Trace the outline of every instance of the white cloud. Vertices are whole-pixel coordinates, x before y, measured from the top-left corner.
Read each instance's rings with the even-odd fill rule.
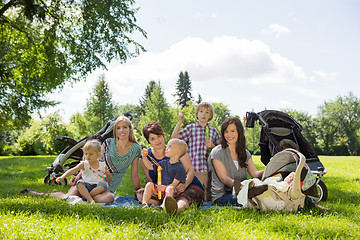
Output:
[[[109,69],[105,77],[110,81],[125,84],[142,84],[146,83],[150,80],[161,80],[162,82],[173,81],[176,79],[180,71],[188,71],[192,81],[207,81],[217,79],[241,82],[246,82],[254,84],[267,83],[278,83],[298,81],[305,79],[305,74],[300,67],[296,66],[293,62],[283,57],[276,53],[272,53],[268,46],[264,43],[258,40],[251,41],[244,39],[239,39],[235,37],[224,36],[215,38],[210,43],[199,38],[187,38],[180,42],[171,46],[168,50],[158,53],[144,53],[137,59],[136,63],[116,66]]]
[[[263,33],[266,33],[275,34],[275,38],[276,36],[277,40],[280,36],[280,34],[289,33],[290,31],[291,30],[287,28],[278,24],[270,24],[267,28],[262,30]]]
[[[114,101],[120,104],[137,103],[143,94],[147,84],[150,80],[161,81],[167,100],[172,103],[174,98],[172,96],[180,71],[188,71],[195,90],[200,90],[203,100],[211,102],[222,102],[228,99],[225,103],[230,105],[231,100],[239,94],[235,93],[247,85],[255,89],[264,84],[278,88],[284,84],[293,84],[305,82],[306,76],[301,67],[295,65],[292,61],[272,52],[268,45],[261,41],[257,40],[252,41],[229,36],[215,37],[210,43],[200,38],[187,38],[173,45],[165,51],[157,53],[145,52],[135,59],[125,64],[110,64],[107,71],[98,70],[89,77],[85,83],[75,84],[73,88],[67,87],[63,96],[64,108],[79,112],[83,109],[86,101],[100,74],[104,73],[111,89]],[[221,94],[219,89],[227,85],[231,86],[231,92],[227,95]],[[197,92],[193,96],[197,100]]]
[[[313,71],[315,75],[316,76],[322,79],[322,80],[329,81],[333,81],[338,77],[338,73],[336,72],[332,72],[330,73],[319,70],[314,70],[316,71]]]

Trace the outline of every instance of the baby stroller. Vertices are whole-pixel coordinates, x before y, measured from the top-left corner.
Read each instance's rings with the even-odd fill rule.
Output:
[[[47,167],[48,174],[45,176],[44,181],[45,184],[53,185],[57,184],[55,178],[60,176],[67,170],[71,168],[76,166],[82,160],[83,154],[82,148],[85,144],[87,140],[92,139],[98,139],[101,143],[108,138],[113,137],[113,129],[116,118],[121,115],[117,115],[117,116],[107,122],[105,126],[101,129],[94,135],[90,137],[86,137],[81,139],[77,141],[69,137],[59,136],[56,137],[57,140],[63,141],[69,145],[59,154],[50,167]],[[131,120],[132,120],[133,116],[131,113],[127,113],[123,114]],[[65,179],[58,184],[62,185],[67,185],[67,180]],[[68,159],[75,160],[65,164]]]
[[[264,171],[261,181],[257,179],[245,180],[248,181],[254,181],[255,185],[248,190],[247,203],[246,207],[252,208],[256,208],[262,211],[275,210],[296,211],[300,208],[304,208],[305,198],[306,196],[319,197],[316,188],[316,179],[309,168],[306,164],[306,159],[304,155],[298,151],[290,148],[289,148],[274,155],[270,160]],[[290,172],[295,172],[292,186],[290,186],[281,180],[285,178]],[[280,187],[280,183],[285,184],[287,188]],[[278,181],[266,181],[275,179]]]
[[[316,183],[319,197],[311,197],[314,202],[326,201],[328,194],[327,188],[323,181],[321,180],[322,176],[326,174],[326,169],[320,161],[317,155],[308,142],[301,133],[303,126],[286,113],[274,110],[265,110],[259,113],[251,112],[246,112],[246,120],[247,118],[246,127],[249,128],[253,128],[256,120],[258,120],[262,127],[260,135],[259,145],[261,152],[261,160],[264,165],[267,165],[272,157],[277,153],[287,148],[292,148],[301,152],[306,157],[306,163],[309,167],[312,173],[317,176]]]

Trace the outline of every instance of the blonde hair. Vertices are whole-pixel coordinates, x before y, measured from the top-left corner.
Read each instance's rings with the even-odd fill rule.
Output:
[[[113,136],[116,142],[117,142],[117,137],[116,130],[117,126],[120,121],[124,121],[126,122],[128,126],[130,131],[129,134],[129,141],[135,143],[137,143],[133,129],[133,127],[131,121],[125,116],[119,116],[116,120],[113,129]]]
[[[92,150],[96,151],[99,155],[99,160],[101,157],[102,153],[102,149],[100,141],[99,141],[95,139],[91,139],[93,140],[88,140],[85,144],[82,149],[83,149],[83,152],[87,152],[88,150]],[[85,157],[85,154],[82,156]]]
[[[201,102],[196,108],[196,119],[198,115],[198,111],[199,112],[201,108],[207,108],[210,112],[210,119],[209,117],[208,122],[212,120],[214,112],[213,106],[210,103],[206,102]]]
[[[175,138],[170,140],[170,141],[174,142],[179,149],[180,151],[179,158],[183,157],[187,152],[188,150],[188,146],[186,142],[180,139]]]

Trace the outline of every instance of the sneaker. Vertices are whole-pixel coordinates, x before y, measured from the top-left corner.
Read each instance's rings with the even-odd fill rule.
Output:
[[[165,196],[164,203],[165,209],[167,213],[176,213],[177,211],[177,203],[175,199],[173,197],[167,196],[166,198]]]
[[[148,206],[148,204],[146,203],[142,203],[141,206],[143,208],[147,208]]]

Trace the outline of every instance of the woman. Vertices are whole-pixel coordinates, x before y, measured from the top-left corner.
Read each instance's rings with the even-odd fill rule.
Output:
[[[182,211],[194,203],[198,204],[203,202],[204,198],[204,190],[199,180],[195,176],[195,172],[191,162],[190,156],[187,152],[180,160],[184,167],[186,172],[187,177],[185,184],[179,184],[177,189],[181,192],[177,198],[178,211]],[[146,139],[151,146],[148,150],[148,155],[155,160],[159,162],[167,158],[165,155],[165,151],[166,147],[164,139],[165,134],[162,128],[158,122],[154,122],[146,125],[143,129],[143,134]],[[149,171],[141,160],[141,163],[145,176],[147,182],[153,181],[151,182],[157,183],[156,173],[152,170]],[[140,201],[142,201],[143,189],[137,191],[136,197]],[[152,199],[151,203],[158,205],[161,203],[158,200]],[[142,157],[147,157],[143,155]]]
[[[105,140],[102,146],[102,150],[104,153],[103,159],[106,163],[107,168],[108,166],[110,176],[104,179],[109,179],[109,191],[103,193],[98,195],[94,196],[94,201],[98,203],[110,203],[114,201],[114,197],[113,193],[116,191],[129,167],[131,164],[131,178],[134,190],[138,190],[140,187],[140,180],[138,168],[139,157],[141,153],[141,147],[136,141],[131,122],[126,116],[119,116],[115,122],[113,132],[113,138],[109,138]],[[20,193],[28,193],[32,195],[48,195],[57,197],[63,199],[73,195],[78,196],[80,195],[75,186],[77,181],[81,178],[81,173],[70,179],[70,185],[72,186],[66,194],[61,192],[45,193],[27,189],[22,190]]]
[[[258,171],[252,159],[250,152],[246,150],[246,142],[244,134],[244,129],[241,122],[238,118],[227,118],[223,123],[221,127],[221,144],[215,147],[211,152],[208,161],[209,166],[212,170],[211,190],[212,196],[212,203],[220,205],[238,205],[237,201],[237,197],[232,194],[233,188],[239,186],[239,183],[247,178],[247,173],[249,173],[252,178],[260,178],[264,170]]]

